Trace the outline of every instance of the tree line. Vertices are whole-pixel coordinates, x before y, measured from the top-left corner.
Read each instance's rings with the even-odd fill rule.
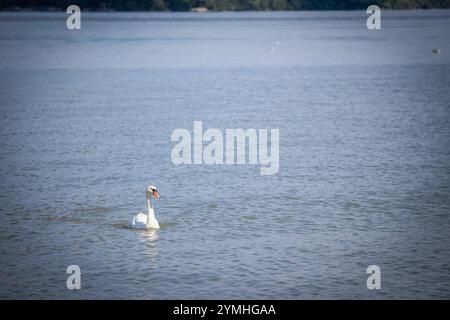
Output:
[[[378,4],[381,8],[394,9],[418,9],[441,8],[450,8],[450,0],[41,0],[0,0],[0,10],[18,10],[22,9],[43,10],[65,10],[70,4],[75,4],[86,10],[144,11],[189,11],[193,8],[200,7],[205,7],[213,11],[282,10],[359,10],[367,8],[370,4]]]

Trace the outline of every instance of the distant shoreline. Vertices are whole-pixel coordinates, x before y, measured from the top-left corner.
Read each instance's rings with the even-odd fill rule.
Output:
[[[198,12],[190,10],[181,11],[179,10],[126,10],[104,9],[94,9],[90,8],[84,9],[81,6],[81,10],[85,12],[110,13],[123,13],[138,12],[145,13],[143,12],[164,13],[181,13],[204,14],[210,13],[229,12],[227,13],[234,12],[310,12],[343,11],[357,11],[366,10],[365,8],[363,9],[358,8],[352,9],[303,9],[299,10],[295,9],[275,10],[209,10],[206,12]],[[0,9],[0,12],[8,12],[12,13],[23,12],[42,12],[46,13],[55,12],[65,12],[67,9],[55,8],[38,9],[34,8],[21,8],[19,9],[10,8],[6,9]],[[382,10],[397,11],[419,11],[442,10],[450,10],[450,8],[442,8],[438,7],[428,8],[387,8],[381,7]]]
[[[33,0],[12,1],[0,1],[0,11],[42,11],[46,12],[61,11],[66,11],[67,7],[71,5],[77,5],[84,11],[109,12],[188,12],[192,11],[197,13],[231,11],[321,11],[340,11],[365,10],[372,5],[377,5],[383,9],[396,9],[400,10],[409,9],[440,9],[450,8],[450,0],[353,0],[349,1],[337,0],[318,1],[314,0],[144,0],[129,0],[125,1],[119,0],[109,0],[111,1],[97,0],[84,1],[78,0],[41,0],[39,1]]]

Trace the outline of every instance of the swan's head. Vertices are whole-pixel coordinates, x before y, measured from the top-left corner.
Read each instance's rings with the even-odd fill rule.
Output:
[[[158,192],[157,188],[155,186],[151,185],[147,188],[148,193],[152,194],[156,199],[159,199],[160,198]]]

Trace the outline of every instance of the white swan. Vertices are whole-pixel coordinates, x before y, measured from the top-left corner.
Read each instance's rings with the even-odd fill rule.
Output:
[[[139,212],[133,219],[131,225],[134,228],[144,229],[147,228],[159,229],[160,227],[158,222],[155,217],[153,205],[151,199],[152,194],[155,198],[155,199],[159,199],[159,195],[156,186],[149,185],[146,191],[146,196],[148,208],[148,213],[146,214]]]

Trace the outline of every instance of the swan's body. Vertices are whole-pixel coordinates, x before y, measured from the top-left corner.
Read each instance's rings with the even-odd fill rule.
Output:
[[[154,208],[151,201],[151,193],[155,198],[159,199],[159,196],[156,187],[152,186],[149,186],[146,192],[148,210],[147,214],[140,212],[132,219],[131,225],[133,228],[144,229],[148,228],[159,229],[160,227],[158,222],[155,217],[155,213]]]

